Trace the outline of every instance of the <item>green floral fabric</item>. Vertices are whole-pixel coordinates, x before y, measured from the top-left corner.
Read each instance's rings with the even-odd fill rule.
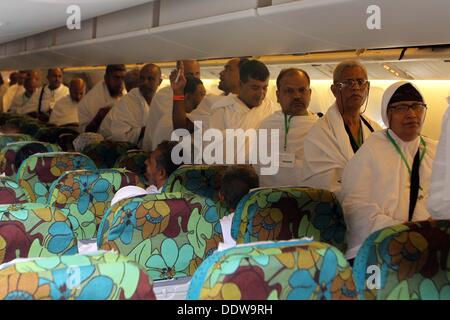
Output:
[[[205,260],[195,273],[191,281],[187,298],[197,300],[339,300],[354,300],[358,298],[352,276],[351,268],[341,252],[337,249],[325,243],[297,240],[292,241],[267,243],[254,243],[250,245],[234,247],[214,254]]]
[[[122,256],[108,252],[89,255],[77,255],[35,259],[31,261],[18,262],[0,271],[0,300],[156,300],[152,281],[141,267],[134,262]]]
[[[243,198],[240,202],[233,217],[232,236],[239,243],[245,243],[272,240],[289,240],[307,236],[319,241],[331,244],[345,253],[346,247],[345,235],[346,229],[342,209],[334,194],[325,190],[296,187],[286,187],[282,188],[267,188],[255,190]]]
[[[47,148],[48,152],[57,152],[62,150],[58,145],[43,142],[33,141],[22,141],[20,142],[9,143],[8,145],[1,149],[0,154],[0,172],[5,174],[7,177],[11,177],[15,178],[17,172],[14,166],[16,155],[20,148],[28,144],[33,143],[39,143],[43,145]]]
[[[35,204],[28,203],[24,204],[0,205],[0,263],[7,262],[17,258],[37,257],[57,255],[68,255],[77,253],[77,245],[72,226],[68,218],[58,209],[48,207],[42,204]]]
[[[25,203],[30,201],[28,194],[13,180],[9,178],[5,177],[0,177],[0,204],[14,204]]]
[[[389,227],[375,232],[367,238],[359,250],[354,262],[354,277],[358,292],[366,299],[389,300],[450,300],[450,220],[412,222]]]
[[[140,182],[138,177],[135,173],[122,169],[106,169],[95,171],[83,170],[71,171],[64,174],[52,185],[48,204],[62,210],[69,218],[72,224],[77,237],[80,240],[94,238],[103,215],[110,205],[110,203],[115,194],[120,188],[131,185],[136,186],[143,186]]]
[[[30,136],[25,134],[0,134],[0,149],[4,148],[7,144],[14,142],[23,141],[31,141],[34,139]]]
[[[115,211],[113,219],[106,216],[103,221],[97,239],[99,248],[107,250],[112,249],[136,261],[145,268],[153,280],[169,279],[186,276],[191,276],[203,260],[218,248],[218,243],[223,241],[217,212],[215,204],[212,200],[191,194],[186,194],[175,196],[168,194],[137,197],[125,202]]]
[[[34,154],[25,160],[22,164],[17,174],[17,180],[19,184],[28,194],[32,202],[47,203],[49,195],[49,191],[51,184],[67,171],[77,170],[82,169],[93,170],[97,169],[92,160],[86,156],[75,152],[52,152],[50,153]]]

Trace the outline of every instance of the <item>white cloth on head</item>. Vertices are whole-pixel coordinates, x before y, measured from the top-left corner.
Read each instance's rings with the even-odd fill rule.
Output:
[[[220,242],[218,246],[218,251],[222,251],[231,247],[232,247],[236,246],[236,241],[231,235],[232,223],[234,215],[234,212],[231,212],[231,213],[227,215],[220,219],[220,223],[222,232],[223,240],[225,242]]]
[[[82,133],[75,138],[73,142],[74,149],[78,152],[82,152],[84,148],[88,145],[95,143],[100,142],[104,140],[103,136],[97,133],[89,132],[85,133]]]
[[[144,195],[148,194],[146,190],[140,187],[136,186],[126,186],[121,188],[115,193],[115,194],[111,201],[111,206],[112,206],[116,203],[124,199],[125,199],[141,195]]]
[[[286,141],[287,143],[285,151],[284,146],[286,134],[285,125],[285,114],[281,111],[277,111],[265,119],[261,124],[259,129],[267,129],[268,133],[267,147],[270,152],[286,153],[295,154],[295,162],[293,167],[280,167],[278,173],[274,175],[261,175],[260,170],[256,170],[259,176],[261,187],[294,186],[301,186],[301,169],[303,161],[303,142],[308,132],[317,121],[319,119],[317,115],[310,113],[308,115],[300,116],[293,116],[290,121],[289,129]],[[279,133],[279,137],[278,142],[279,150],[273,150],[274,147],[271,143],[271,129],[278,129]],[[256,164],[255,169],[259,168],[261,166]]]
[[[125,141],[138,144],[141,130],[146,124],[146,120],[149,113],[149,106],[138,88],[134,88],[127,94],[120,99],[106,116],[101,125],[99,131],[105,138],[115,141]]]
[[[61,99],[56,103],[50,116],[49,122],[58,126],[62,126],[62,125],[78,123],[78,107],[79,103],[72,100],[71,96],[67,94],[67,96]]]
[[[150,194],[158,194],[162,192],[162,189],[163,187],[158,188],[156,185],[150,185],[146,190],[147,193]]]
[[[428,202],[428,208],[430,213],[434,219],[450,219],[450,108],[448,106],[442,122],[440,139],[438,144],[432,172],[430,190],[430,196]],[[450,106],[450,95],[447,99]]]
[[[328,110],[326,114],[316,122],[307,135],[304,142],[304,160],[301,174],[303,185],[310,187],[328,190],[338,194],[341,188],[341,184],[342,172],[347,163],[354,155],[352,147],[347,133],[345,129],[344,122],[336,104],[333,104]],[[371,134],[370,129],[363,123],[361,123],[364,142]],[[363,115],[375,131],[381,130],[381,127],[374,121]]]
[[[70,94],[69,89],[68,87],[63,84],[61,84],[57,89],[53,90],[51,90],[47,84],[44,88],[44,92],[42,98],[41,108],[41,112],[49,112],[49,110],[53,109],[56,103],[57,102],[61,99]],[[40,96],[42,88],[42,87],[38,90]],[[38,111],[38,104],[35,111]]]
[[[372,134],[348,163],[343,173],[342,190],[339,197],[343,208],[347,229],[347,238],[348,248],[346,256],[349,259],[354,258],[365,239],[372,233],[383,228],[403,223],[408,220],[410,193],[410,176],[409,171],[394,147],[387,137],[385,129]],[[426,203],[428,198],[432,164],[435,154],[436,142],[424,137],[426,145],[426,153],[420,165],[419,174],[421,188],[414,212],[413,221],[425,220],[429,218],[429,214],[426,208]],[[419,146],[419,138],[409,142],[405,142],[398,138],[392,130],[387,129],[404,154],[411,168],[413,160]]]
[[[121,97],[111,97],[108,89],[103,79],[102,81],[96,84],[82,99],[79,104],[79,120],[80,132],[84,132],[87,126],[93,119],[101,108],[108,107],[113,107],[115,102]],[[123,94],[126,94],[126,91],[124,90]]]
[[[7,113],[10,109],[12,103],[16,95],[20,95],[24,93],[25,91],[23,85],[14,84],[8,88],[4,96],[3,97],[3,111]]]

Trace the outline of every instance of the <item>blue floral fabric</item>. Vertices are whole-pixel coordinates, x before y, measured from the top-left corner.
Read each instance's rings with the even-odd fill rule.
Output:
[[[108,252],[85,255],[77,255],[35,259],[31,261],[17,262],[0,271],[0,300],[156,300],[153,288],[153,282],[139,265],[122,256]]]
[[[368,237],[359,250],[354,262],[354,277],[357,289],[361,296],[369,300],[450,300],[450,220],[412,222],[385,228],[375,232]]]
[[[50,153],[34,154],[25,160],[22,164],[17,174],[17,180],[19,184],[28,194],[32,202],[47,203],[49,195],[49,191],[51,184],[55,181],[64,173],[68,171],[84,169],[91,170],[95,170],[97,169],[93,161],[86,156],[75,152],[52,152]]]
[[[114,250],[134,260],[144,267],[153,280],[159,280],[191,276],[203,260],[218,248],[218,243],[223,241],[220,228],[219,217],[215,204],[212,200],[190,194],[177,195],[169,194],[159,194],[133,198],[125,202],[115,209],[114,216],[105,216],[97,238],[98,247],[107,250]]]
[[[307,236],[319,241],[331,244],[345,253],[346,247],[345,235],[346,229],[342,209],[334,194],[325,190],[296,187],[284,187],[282,188],[267,188],[255,190],[243,198],[239,203],[233,218],[232,227],[232,236],[239,243],[245,243],[271,240],[289,240]]]
[[[238,246],[220,252],[216,252],[205,260],[193,275],[189,289],[187,298],[191,300],[348,300],[358,300],[350,266],[339,250],[325,243],[297,240],[293,241],[266,243],[255,243],[245,246]]]
[[[140,183],[139,178],[136,174],[124,169],[106,169],[97,171],[81,170],[67,172],[62,176],[52,185],[48,204],[56,207],[62,210],[69,218],[73,226],[78,239],[90,239],[95,237],[97,229],[104,214],[110,205],[111,200],[119,189],[126,186],[144,186]]]
[[[77,245],[72,226],[68,218],[58,209],[48,207],[42,204],[25,203],[27,204],[22,204],[0,205],[0,263],[7,262],[18,258],[37,257],[57,255],[68,255],[77,253]]]

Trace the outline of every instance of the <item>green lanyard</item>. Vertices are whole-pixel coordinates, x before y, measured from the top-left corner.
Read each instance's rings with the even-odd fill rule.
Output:
[[[411,175],[411,171],[412,171],[402,151],[396,142],[389,133],[387,129],[386,134],[388,138],[395,148],[397,152],[401,157],[407,168],[410,175]],[[425,142],[421,136],[420,137],[420,142],[424,147],[422,154],[420,155],[419,166],[422,161],[425,155],[427,147]]]
[[[287,140],[288,134],[290,127],[290,122],[293,117],[292,115],[288,117],[285,113],[284,116],[284,121],[285,125],[284,129],[285,129],[284,148],[284,151],[286,151],[287,147]]]

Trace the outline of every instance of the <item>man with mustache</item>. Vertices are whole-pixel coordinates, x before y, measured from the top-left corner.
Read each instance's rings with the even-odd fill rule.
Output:
[[[156,64],[145,64],[140,71],[139,84],[138,88],[134,88],[126,95],[122,98],[105,118],[100,128],[100,132],[106,139],[110,138],[115,141],[127,141],[138,145],[142,145],[142,141],[146,127],[146,122],[149,112],[151,102],[158,88],[162,81],[161,74],[161,69]]]
[[[336,99],[334,104],[330,107],[324,116],[312,127],[304,141],[304,159],[301,176],[304,185],[310,187],[324,189],[338,194],[341,188],[342,171],[348,162],[371,133],[381,129],[378,124],[362,114],[361,109],[367,102],[370,84],[368,80],[366,68],[357,61],[350,60],[342,62],[334,69],[331,89]]]
[[[272,150],[271,139],[268,137],[268,149],[280,153],[280,167],[277,175],[260,175],[260,182],[262,187],[292,186],[301,185],[300,171],[303,160],[303,144],[305,136],[318,119],[318,116],[308,111],[308,107],[311,99],[310,78],[306,72],[300,69],[294,68],[290,68],[281,71],[276,81],[277,87],[276,96],[282,110],[274,113],[265,119],[261,124],[259,129],[267,129],[270,134],[270,129],[278,129],[279,133],[279,150]]]
[[[346,255],[348,259],[354,258],[363,241],[372,233],[380,229],[410,221],[417,221],[429,219],[430,215],[426,207],[426,203],[428,198],[431,173],[436,147],[436,142],[420,134],[426,114],[426,105],[422,96],[416,87],[411,83],[403,81],[395,83],[385,90],[382,101],[382,117],[387,129],[374,133],[348,163],[343,173],[343,179],[341,197],[347,228],[348,251]]]
[[[95,85],[83,98],[80,102],[78,111],[79,115],[79,128],[80,132],[97,132],[104,118],[114,105],[126,92],[124,85],[124,79],[126,75],[126,69],[124,64],[112,64],[111,65],[107,65],[105,73],[104,80]]]

